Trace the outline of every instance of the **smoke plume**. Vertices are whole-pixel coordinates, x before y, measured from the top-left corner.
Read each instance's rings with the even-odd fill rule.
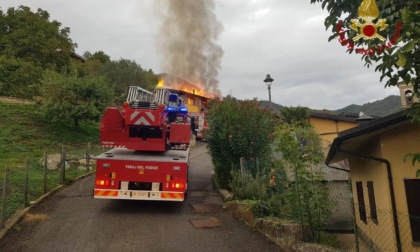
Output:
[[[157,40],[157,50],[161,57],[161,66],[163,71],[170,74],[181,78],[201,87],[207,91],[220,96],[220,91],[218,87],[218,74],[221,64],[221,59],[223,55],[223,50],[216,42],[220,33],[223,28],[222,24],[218,21],[214,12],[215,8],[215,4],[214,0],[157,0],[156,3],[157,10],[162,17],[162,21]]]

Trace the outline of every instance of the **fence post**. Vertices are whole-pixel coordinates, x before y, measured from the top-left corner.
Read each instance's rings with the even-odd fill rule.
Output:
[[[47,178],[48,162],[48,153],[46,149],[44,152],[44,168],[43,181],[43,185],[44,193],[47,193],[48,190],[47,185]]]
[[[64,184],[65,178],[65,165],[66,155],[65,150],[63,145],[62,147],[61,157],[60,164],[60,184]]]
[[[25,207],[29,205],[29,174],[29,161],[27,157],[26,161],[25,178],[25,182],[24,197],[24,201]]]
[[[7,180],[8,172],[8,168],[6,165],[4,172],[2,196],[2,204],[0,220],[0,228],[4,228],[5,224],[6,216],[7,196]]]
[[[296,185],[297,199],[299,210],[300,219],[302,228],[302,236],[303,234],[303,215],[301,202],[300,193],[299,185],[298,170],[298,165],[296,165],[295,170],[295,181]]]
[[[262,206],[261,201],[262,203],[261,188],[261,179],[260,175],[261,176],[260,172],[259,161],[258,157],[256,157],[257,174],[258,191],[259,195],[259,204],[260,214],[262,217]]]
[[[89,173],[90,167],[90,154],[89,156],[90,150],[90,143],[88,142],[86,150],[86,173]]]
[[[356,251],[359,252],[359,245],[358,228],[356,220],[355,207],[353,199],[353,193],[352,195],[351,193],[352,197],[350,198],[352,209],[353,219],[354,233],[355,235]],[[348,182],[350,186],[350,192],[353,192],[352,183],[352,181],[350,177],[348,181]]]
[[[241,176],[244,176],[244,172],[245,168],[244,169],[245,163],[244,165],[245,162],[244,157],[241,157],[240,160],[240,166]]]

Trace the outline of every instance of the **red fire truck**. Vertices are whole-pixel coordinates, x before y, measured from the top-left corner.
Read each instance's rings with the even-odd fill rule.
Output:
[[[195,129],[196,139],[202,141],[207,141],[206,132],[208,129],[208,122],[206,118],[206,115],[204,111],[200,111],[202,112],[190,112],[189,115],[190,117],[194,117],[195,119]]]
[[[96,175],[94,193],[94,198],[145,200],[178,201],[183,201],[187,188],[189,161],[189,147],[191,135],[191,127],[188,121],[188,112],[182,101],[177,95],[163,88],[159,88],[153,93],[138,87],[131,86],[129,90],[127,100],[123,105],[122,111],[114,106],[107,109],[101,121],[100,136],[102,146],[114,148],[96,157]]]

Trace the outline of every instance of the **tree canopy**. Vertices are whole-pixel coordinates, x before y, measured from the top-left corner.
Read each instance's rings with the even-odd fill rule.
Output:
[[[311,0],[311,3],[321,3],[321,7],[330,13],[325,20],[325,26],[327,29],[331,28],[333,34],[330,36],[330,40],[338,39],[342,45],[347,47],[349,53],[360,53],[368,68],[373,62],[377,63],[375,70],[381,72],[381,80],[386,79],[386,86],[396,86],[399,82],[412,83],[417,94],[420,94],[420,81],[418,77],[420,70],[420,2],[417,0],[407,0],[403,1],[391,0],[360,0],[356,1],[340,0]],[[361,36],[361,32],[368,35],[373,34],[375,38],[371,39]],[[374,25],[367,27],[362,25],[369,22]],[[376,27],[372,31],[361,29]],[[381,36],[384,40],[380,40]]]
[[[114,86],[117,95],[126,95],[128,90],[128,86],[139,86],[148,90],[154,90],[158,82],[158,78],[152,71],[148,71],[144,69],[138,64],[133,60],[123,59],[121,58],[120,60],[108,62],[104,64],[101,73],[111,80]]]
[[[93,54],[87,51],[88,52],[85,52],[83,56],[87,59],[90,60],[98,60],[103,64],[107,62],[110,62],[111,60],[110,56],[106,54],[106,53],[102,51],[98,51],[94,53]]]
[[[11,59],[4,56],[0,56],[0,95],[10,96],[28,99],[31,99],[35,96],[39,96],[39,89],[40,83],[43,77],[43,70],[41,67],[29,62],[16,58]]]
[[[280,113],[283,122],[289,124],[296,126],[305,127],[310,127],[309,118],[309,109],[306,107],[285,107]]]
[[[48,12],[38,8],[37,12],[32,12],[30,7],[20,6],[17,8],[9,8],[5,13],[0,10],[0,54],[8,58],[18,58],[25,61],[34,63],[34,65],[61,71],[63,67],[68,67],[70,63],[70,56],[76,46],[69,37],[70,29],[66,27],[61,29],[61,23],[57,21],[49,21],[50,16]]]
[[[147,70],[143,69],[140,64],[136,63],[135,60],[124,59],[122,58],[118,60],[111,60],[109,56],[101,51],[93,53],[85,52],[84,56],[88,60],[83,64],[83,68],[78,72],[82,72],[82,76],[87,74],[88,75],[103,76],[110,81],[117,97],[117,100],[125,99],[129,86],[139,86],[152,92],[158,82],[158,77],[151,69]]]
[[[113,91],[106,79],[102,77],[92,76],[79,77],[68,75],[63,75],[52,71],[48,71],[44,80],[44,92],[41,104],[48,118],[53,120],[64,119],[72,119],[74,122],[75,128],[79,128],[79,121],[84,120],[98,120],[107,106],[111,103],[113,96]]]
[[[240,163],[240,159],[244,158],[251,163],[254,163],[257,158],[261,167],[270,167],[271,163],[271,151],[270,144],[273,140],[273,130],[276,124],[277,119],[272,112],[268,109],[261,108],[258,100],[251,100],[241,101],[229,96],[220,101],[212,99],[207,108],[208,112],[207,117],[210,125],[209,130],[208,145],[213,161],[217,178],[221,186],[228,188],[228,185],[231,180],[231,169],[239,170]],[[251,174],[255,177],[257,170],[256,165],[250,165]]]
[[[49,12],[39,9],[35,12],[32,12],[29,7],[21,6],[17,8],[9,8],[6,13],[0,10],[0,95],[11,96],[30,99],[40,95],[40,87],[43,76],[44,69],[51,69],[57,71],[69,71],[71,64],[71,54],[76,46],[69,37],[69,28],[61,28],[61,24],[57,21],[49,21]]]
[[[153,90],[158,81],[158,77],[150,70],[145,70],[133,60],[123,59],[114,61],[103,51],[98,51],[94,53],[85,52],[86,62],[73,59],[77,45],[69,37],[70,29],[66,27],[62,28],[60,22],[50,19],[50,14],[42,9],[32,12],[30,8],[25,6],[21,6],[17,8],[10,8],[4,13],[0,8],[0,95],[10,96],[35,100],[42,105],[47,117],[54,120],[65,119],[73,119],[77,128],[80,120],[97,120],[108,105],[124,100],[129,86],[134,85]]]

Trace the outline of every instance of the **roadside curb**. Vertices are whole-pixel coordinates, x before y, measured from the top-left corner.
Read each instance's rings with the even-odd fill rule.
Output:
[[[44,201],[51,195],[57,192],[70,185],[79,180],[88,176],[92,175],[96,171],[93,171],[86,174],[80,176],[72,180],[70,184],[68,185],[60,185],[56,187],[50,191],[44,194],[34,201],[31,201],[30,206],[27,207],[19,211],[15,214],[6,220],[5,225],[0,231],[0,241],[6,233],[18,223],[21,221],[25,214],[29,212],[32,208],[38,205]]]

